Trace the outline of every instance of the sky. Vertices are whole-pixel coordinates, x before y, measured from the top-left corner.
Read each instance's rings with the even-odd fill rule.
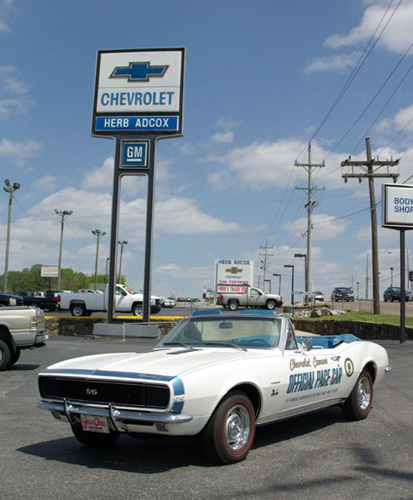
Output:
[[[281,293],[287,301],[291,290],[291,270],[283,265],[295,265],[295,291],[304,290],[304,259],[293,256],[307,251],[307,171],[294,163],[306,163],[309,141],[312,163],[325,165],[313,169],[313,190],[312,287],[329,297],[334,286],[352,286],[364,298],[366,294],[366,270],[370,278],[367,295],[371,297],[371,235],[368,182],[343,181],[341,162],[351,156],[352,160],[366,160],[366,137],[370,138],[373,157],[381,160],[400,159],[399,165],[389,170],[399,174],[398,183],[413,183],[413,33],[413,0],[174,0],[71,0],[67,3],[50,0],[0,0],[0,168],[4,179],[22,184],[13,197],[9,270],[21,270],[34,264],[54,265],[58,263],[61,220],[54,210],[74,212],[65,219],[62,265],[94,276],[97,241],[91,230],[99,229],[107,234],[100,238],[98,272],[105,273],[109,247],[115,140],[90,136],[97,50],[186,47],[183,137],[160,140],[157,145],[152,274],[152,292],[161,295],[201,297],[203,290],[214,285],[214,262],[219,259],[249,259],[255,262],[256,284],[264,284],[259,262],[267,252],[266,279],[272,279],[272,291],[278,291],[279,280],[272,274],[281,274]],[[118,238],[129,242],[124,248],[122,270],[128,284],[136,290],[143,288],[147,181],[145,177],[129,177],[123,181]],[[381,184],[392,179],[375,179],[375,190],[378,207],[380,291],[391,285],[391,266],[395,285],[399,284],[399,231],[381,228]],[[5,261],[8,196],[4,191],[0,199],[0,269]],[[412,233],[406,232],[407,257],[413,270]]]

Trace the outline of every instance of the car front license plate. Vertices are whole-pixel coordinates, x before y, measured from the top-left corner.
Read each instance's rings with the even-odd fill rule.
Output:
[[[103,433],[108,434],[109,432],[108,419],[105,417],[99,416],[85,415],[81,415],[81,419],[82,425],[83,430],[89,432]]]

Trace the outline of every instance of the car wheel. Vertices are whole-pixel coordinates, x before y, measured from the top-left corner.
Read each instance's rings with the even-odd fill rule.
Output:
[[[268,300],[266,304],[267,309],[272,310],[274,310],[276,306],[276,302],[273,300]]]
[[[352,420],[361,420],[367,418],[372,406],[373,398],[373,383],[371,375],[368,370],[363,370],[356,383],[350,395],[344,403],[343,408],[345,415]]]
[[[81,317],[79,316],[84,316],[86,311],[85,306],[81,304],[78,304],[71,306],[71,312],[72,316]]]
[[[255,416],[254,409],[250,400],[243,392],[232,392],[219,405],[212,416],[203,432],[202,438],[204,446],[213,459],[219,463],[224,464],[230,464],[242,461],[246,458],[253,444],[255,433]]]
[[[118,438],[120,434],[119,432],[110,432],[109,434],[105,434],[93,432],[88,432],[83,430],[80,423],[71,424],[73,434],[81,443],[90,446],[105,446],[113,444]]]
[[[231,300],[228,304],[228,308],[232,311],[234,311],[238,309],[238,305],[239,305],[237,301],[235,300]]]
[[[2,340],[0,340],[0,371],[7,369],[10,365],[11,356],[11,352],[9,346]]]
[[[141,316],[142,314],[142,304],[134,304],[132,310],[132,314],[135,316]]]
[[[16,352],[12,352],[11,354],[9,366],[11,366],[15,364],[19,359],[20,358],[21,350],[20,348],[16,348]]]

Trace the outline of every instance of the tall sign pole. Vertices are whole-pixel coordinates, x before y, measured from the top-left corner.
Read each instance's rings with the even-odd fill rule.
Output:
[[[107,316],[107,323],[124,322],[115,318],[116,269],[121,181],[124,176],[146,176],[148,180],[143,297],[143,308],[142,321],[148,324],[150,320],[151,296],[151,268],[152,254],[156,144],[159,139],[183,136],[183,90],[185,55],[185,48],[145,49],[99,51],[97,57],[95,89],[92,128],[92,136],[116,139],[113,190],[108,289],[109,298]]]
[[[405,230],[413,230],[413,185],[397,184],[384,184],[382,187],[382,227],[399,230],[400,234],[400,344],[406,343],[405,318],[406,283],[405,264]]]

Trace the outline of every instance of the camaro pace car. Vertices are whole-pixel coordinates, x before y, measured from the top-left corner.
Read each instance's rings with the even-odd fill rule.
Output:
[[[360,340],[352,335],[296,337],[290,319],[268,311],[257,312],[249,310],[236,314],[224,314],[216,310],[207,312],[197,312],[176,325],[151,352],[115,353],[82,357],[54,364],[40,373],[38,382],[41,399],[37,407],[49,410],[55,418],[69,422],[77,439],[87,445],[112,444],[123,432],[132,435],[151,434],[177,436],[199,436],[204,447],[215,460],[224,464],[234,463],[245,459],[253,444],[256,427],[339,404],[350,419],[359,420],[367,418],[372,406],[374,385],[380,382],[389,367],[386,350],[377,344]]]

